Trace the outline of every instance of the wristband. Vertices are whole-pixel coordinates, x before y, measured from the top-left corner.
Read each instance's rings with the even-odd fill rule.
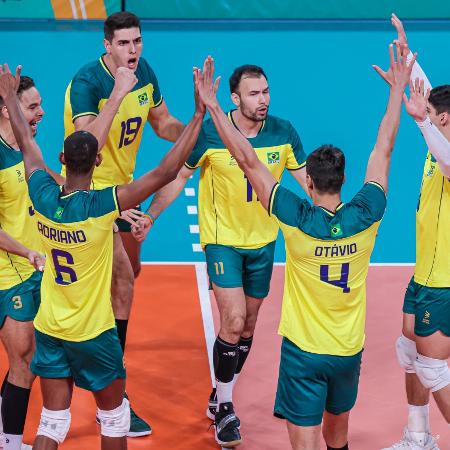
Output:
[[[155,217],[149,212],[145,213],[147,214],[143,214],[143,216],[148,218],[150,220],[151,224],[154,224],[155,220],[156,222],[156,217]]]

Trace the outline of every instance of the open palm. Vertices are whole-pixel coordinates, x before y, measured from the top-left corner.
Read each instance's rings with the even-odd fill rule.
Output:
[[[425,120],[427,113],[427,108],[428,98],[430,94],[430,90],[429,88],[425,94],[424,89],[424,80],[419,80],[419,78],[416,78],[414,84],[411,80],[409,85],[410,89],[410,99],[407,98],[406,93],[404,96],[404,102],[406,110],[410,116],[419,122]]]

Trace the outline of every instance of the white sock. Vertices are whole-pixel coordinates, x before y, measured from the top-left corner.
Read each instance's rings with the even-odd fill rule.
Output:
[[[232,381],[233,385],[233,389],[234,387],[235,386],[240,374],[239,373],[235,373]]]
[[[6,434],[5,432],[6,442],[5,450],[21,450],[21,447],[23,439],[23,435],[18,435]]]
[[[414,432],[429,432],[430,428],[429,417],[429,404],[422,406],[408,405],[409,410],[408,419],[408,430]]]
[[[218,405],[222,404],[223,403],[232,402],[233,382],[233,381],[226,383],[222,383],[224,382],[217,381],[216,391],[217,397],[217,401]]]

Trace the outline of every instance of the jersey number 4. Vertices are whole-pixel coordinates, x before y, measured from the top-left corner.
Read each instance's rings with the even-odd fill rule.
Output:
[[[349,269],[350,263],[343,263],[341,268],[341,272],[340,279],[336,280],[329,280],[329,265],[320,265],[320,279],[321,281],[343,289],[343,293],[350,293],[350,288],[348,287]]]
[[[141,126],[142,122],[141,117],[134,117],[129,119],[126,121],[121,121],[121,134],[119,144],[119,149],[132,143],[133,143],[137,136]]]

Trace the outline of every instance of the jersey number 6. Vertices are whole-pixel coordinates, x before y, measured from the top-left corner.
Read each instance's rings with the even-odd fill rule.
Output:
[[[69,253],[65,251],[57,249],[52,249],[51,253],[53,262],[55,268],[56,276],[55,280],[57,284],[63,285],[67,285],[73,283],[77,281],[77,276],[75,272],[71,267],[67,267],[67,265],[73,265],[74,261],[73,256]],[[64,259],[64,265],[59,262]],[[70,278],[70,281],[67,281],[63,278]],[[66,277],[63,277],[65,273]]]

